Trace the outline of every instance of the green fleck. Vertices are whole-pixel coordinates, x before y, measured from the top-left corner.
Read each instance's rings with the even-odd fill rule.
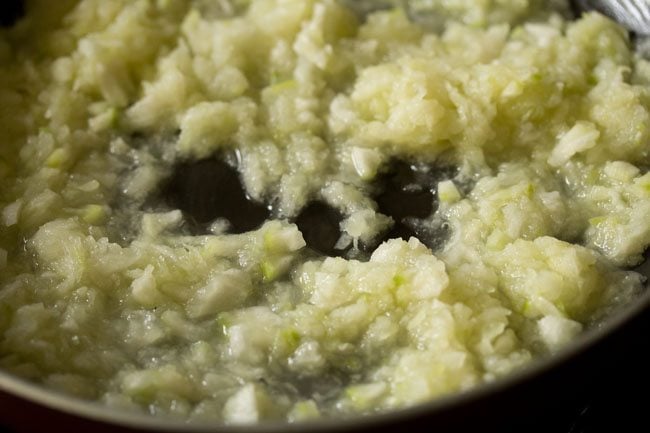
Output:
[[[297,88],[297,82],[293,79],[288,79],[290,80],[285,80],[273,85],[266,88],[264,92],[270,95],[277,95]]]
[[[489,249],[497,251],[502,249],[511,242],[511,238],[502,231],[496,228],[488,237],[486,245]]]
[[[438,196],[440,201],[446,203],[454,203],[458,201],[461,197],[460,193],[452,181],[445,181],[438,184]]]
[[[69,159],[69,153],[66,149],[62,148],[58,148],[53,151],[49,156],[45,162],[45,165],[50,168],[61,168],[66,164]]]
[[[530,183],[527,186],[526,191],[526,195],[528,198],[532,198],[536,190],[536,188],[534,184]]]
[[[279,276],[280,272],[278,268],[275,264],[270,261],[266,260],[261,263],[260,266],[264,281],[273,281]]]
[[[265,250],[270,251],[274,250],[276,246],[277,243],[274,238],[272,231],[268,230],[270,231],[265,231],[263,235],[263,245]]]
[[[101,224],[105,219],[107,215],[105,208],[103,206],[95,204],[90,204],[82,208],[81,212],[81,216],[84,221],[89,224],[94,225]]]
[[[280,341],[287,353],[291,353],[295,351],[300,344],[301,340],[301,336],[298,331],[292,328],[288,328],[281,331],[279,335]]]
[[[606,221],[608,217],[604,216],[599,216],[597,217],[593,217],[588,220],[589,224],[592,226],[596,226]]]
[[[289,422],[294,422],[301,421],[318,418],[320,417],[320,413],[316,404],[313,400],[304,400],[296,403],[290,411],[287,416]]]

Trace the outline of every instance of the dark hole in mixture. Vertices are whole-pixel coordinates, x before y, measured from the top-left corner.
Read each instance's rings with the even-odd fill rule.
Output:
[[[458,169],[452,166],[437,166],[422,164],[414,164],[396,159],[378,181],[380,192],[374,197],[381,213],[392,217],[395,223],[388,233],[377,241],[399,238],[407,240],[414,236],[433,250],[440,248],[448,236],[448,228],[446,224],[435,226],[424,222],[438,209],[437,183],[441,181],[454,178],[458,173]]]
[[[213,157],[208,159],[181,163],[176,165],[171,176],[161,190],[162,199],[168,206],[183,211],[190,223],[191,230],[196,233],[205,233],[212,222],[220,218],[227,220],[230,226],[228,230],[231,233],[241,233],[256,229],[271,215],[266,206],[249,198],[244,190],[237,170],[218,157]]]
[[[207,233],[211,223],[218,219],[225,219],[229,224],[228,233],[241,233],[259,228],[271,215],[269,207],[248,198],[237,169],[225,161],[223,157],[215,156],[204,160],[182,162],[173,167],[173,173],[161,189],[161,199],[169,207],[183,211],[194,234]],[[378,193],[374,196],[380,212],[393,218],[395,224],[389,231],[380,235],[370,245],[359,245],[363,253],[369,253],[383,241],[396,238],[409,239],[414,236],[434,251],[442,245],[448,236],[448,227],[442,223],[433,226],[427,219],[437,210],[437,185],[439,181],[453,178],[458,173],[455,167],[414,164],[398,160],[393,162],[375,182]],[[308,247],[321,254],[329,256],[345,256],[351,248],[337,249],[336,245],[341,235],[340,222],[344,219],[341,213],[323,201],[311,201],[293,220],[303,234]]]
[[[295,220],[296,224],[302,233],[306,243],[312,249],[327,256],[344,256],[345,250],[334,248],[341,234],[339,225],[343,218],[340,212],[325,203],[319,201],[315,201],[303,208]]]
[[[2,0],[0,3],[0,27],[11,27],[20,19],[25,15],[25,4],[23,0]]]

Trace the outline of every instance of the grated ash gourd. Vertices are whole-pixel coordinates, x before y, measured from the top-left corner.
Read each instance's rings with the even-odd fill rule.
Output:
[[[334,0],[170,1],[29,1],[26,18],[0,33],[0,363],[2,369],[58,390],[110,406],[190,419],[236,423],[275,419],[292,421],[395,409],[466,389],[504,375],[569,343],[578,333],[641,290],[641,276],[624,269],[638,262],[650,239],[650,176],[640,169],[648,164],[650,66],[631,51],[624,31],[596,13],[571,23],[546,2],[529,1],[417,2],[444,17],[440,33],[427,33],[397,8],[370,14],[364,21]],[[342,213],[340,245],[345,248],[390,229],[394,222],[379,211],[372,186],[391,159],[453,163],[461,172],[437,185],[440,207],[423,222],[432,230],[448,225],[449,240],[434,252],[416,240],[392,239],[378,246],[366,262],[308,254],[301,231],[288,221],[312,201],[322,201]],[[217,220],[210,235],[190,235],[179,209],[143,210],[177,161],[200,159],[236,149],[247,194],[260,202],[273,203],[276,215],[256,230],[227,235]]]

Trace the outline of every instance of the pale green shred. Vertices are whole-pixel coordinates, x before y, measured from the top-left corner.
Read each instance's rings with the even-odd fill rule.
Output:
[[[116,407],[190,419],[246,424],[267,419],[293,421],[396,409],[467,389],[505,375],[539,357],[557,351],[642,289],[642,277],[626,269],[639,263],[650,240],[650,127],[650,64],[634,55],[624,29],[595,13],[570,22],[565,1],[511,0],[412,0],[408,11],[390,6],[364,17],[347,7],[354,2],[330,0],[113,0],[32,0],[25,19],[0,32],[0,368],[62,392]],[[369,185],[396,159],[457,165],[461,174],[438,183],[439,210],[424,222],[431,230],[449,226],[449,239],[434,252],[415,239],[383,242],[366,261],[320,257],[309,251],[297,226],[289,222],[310,200],[321,199],[343,213],[341,245],[356,248],[395,223],[377,210]],[[211,234],[190,236],[180,210],[145,206],[175,162],[236,150],[245,190],[252,198],[275,205],[279,217],[246,234],[223,234],[227,223],[215,220]]]

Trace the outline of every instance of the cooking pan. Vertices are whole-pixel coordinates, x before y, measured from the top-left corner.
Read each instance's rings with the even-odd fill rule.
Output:
[[[540,359],[504,378],[478,386],[466,392],[440,398],[431,402],[393,412],[340,419],[327,419],[293,425],[266,423],[246,427],[199,424],[120,411],[70,397],[0,372],[0,431],[15,432],[44,431],[48,429],[101,432],[133,432],[137,431],[160,432],[295,432],[299,431],[328,432],[427,431],[443,432],[454,431],[506,432],[511,431],[542,432],[564,431],[574,433],[583,432],[579,415],[591,410],[589,404],[606,394],[612,397],[606,401],[614,407],[597,407],[612,412],[612,416],[599,416],[597,420],[612,424],[592,426],[597,431],[615,431],[644,430],[631,424],[637,420],[617,418],[623,405],[630,405],[629,410],[644,411],[648,401],[647,390],[650,385],[650,290],[646,289],[632,302],[614,314],[604,323],[587,330],[570,345],[551,357]],[[0,8],[0,23],[11,23],[10,14],[20,14],[20,2],[15,2],[16,8]],[[638,269],[646,278],[650,277],[650,262],[648,258]]]

